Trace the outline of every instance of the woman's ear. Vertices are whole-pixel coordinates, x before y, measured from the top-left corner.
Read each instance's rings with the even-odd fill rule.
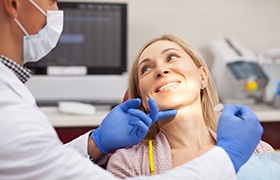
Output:
[[[19,0],[3,0],[3,8],[4,8],[7,15],[13,18],[17,18],[18,14],[19,7],[20,3]]]
[[[208,82],[208,74],[207,70],[203,67],[200,67],[199,72],[200,73],[201,87],[204,87],[202,88],[206,87],[206,86]]]

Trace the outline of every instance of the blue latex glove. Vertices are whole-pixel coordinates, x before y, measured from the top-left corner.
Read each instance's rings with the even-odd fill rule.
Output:
[[[239,168],[249,159],[253,152],[256,147],[260,141],[262,133],[263,133],[263,129],[257,117],[248,107],[244,106],[226,105],[219,119],[217,133],[217,145],[223,148],[227,152],[233,163],[235,168],[236,172],[238,172]]]
[[[130,99],[112,109],[112,110],[105,118],[97,129],[92,132],[92,137],[100,150],[105,154],[109,153],[109,151],[120,148],[134,145],[140,142],[144,138],[148,131],[151,125],[155,123],[157,120],[169,117],[176,115],[177,111],[175,110],[171,110],[158,112],[157,104],[151,97],[148,102],[150,109],[150,114],[147,114],[140,110],[136,109],[141,103],[141,99],[135,98],[137,99]]]

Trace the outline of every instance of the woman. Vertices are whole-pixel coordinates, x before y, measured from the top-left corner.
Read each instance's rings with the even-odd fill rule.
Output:
[[[174,117],[165,119],[152,126],[143,142],[134,146],[116,151],[111,157],[108,163],[107,169],[120,178],[124,178],[133,176],[159,174],[181,165],[197,157],[211,149],[216,143],[216,129],[219,112],[214,112],[214,106],[219,102],[212,78],[205,62],[197,50],[177,37],[170,35],[166,35],[159,38],[153,39],[144,45],[137,55],[130,72],[129,91],[129,98],[142,98],[142,104],[140,109],[148,113],[148,98],[153,97],[158,104],[159,110],[176,109],[178,114]],[[261,142],[256,149],[254,153],[267,152],[274,152],[273,148],[265,142]]]

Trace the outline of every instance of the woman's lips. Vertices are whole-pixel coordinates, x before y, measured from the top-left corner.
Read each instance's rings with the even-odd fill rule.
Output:
[[[158,86],[155,91],[157,93],[162,91],[173,87],[178,86],[178,84],[181,82],[175,81],[171,81],[173,82],[164,83]]]

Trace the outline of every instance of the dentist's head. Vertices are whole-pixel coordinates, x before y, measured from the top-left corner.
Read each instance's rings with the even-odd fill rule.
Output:
[[[37,61],[49,53],[56,45],[62,32],[63,26],[63,12],[58,10],[57,4],[55,0],[2,0],[1,6],[5,8],[10,24],[12,19],[14,24],[12,27],[12,39],[13,45],[17,45],[18,48],[14,50],[18,57],[12,57],[9,55],[5,55],[16,60],[20,64]]]

